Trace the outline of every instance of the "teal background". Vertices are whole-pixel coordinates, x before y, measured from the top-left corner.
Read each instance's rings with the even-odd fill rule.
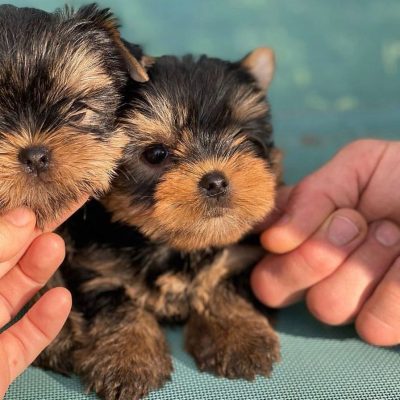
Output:
[[[220,0],[187,1],[171,0],[108,0],[99,4],[113,8],[123,24],[122,32],[125,38],[144,45],[147,52],[154,55],[168,54],[203,53],[234,60],[238,59],[257,46],[270,45],[277,52],[277,73],[270,91],[276,140],[285,153],[286,182],[295,182],[325,162],[344,144],[362,136],[396,140],[400,135],[400,0]],[[166,330],[173,354],[175,371],[172,381],[163,389],[150,395],[151,399],[191,400],[216,399],[285,399],[343,399],[400,400],[399,374],[400,368],[399,348],[378,349],[360,342],[352,327],[329,328],[309,317],[302,304],[279,312],[277,328],[282,340],[282,361],[276,368],[270,380],[259,378],[253,383],[220,379],[197,372],[192,360],[182,351],[180,330]],[[10,387],[6,400],[43,400],[96,398],[84,395],[78,380],[31,368]],[[62,1],[20,1],[11,2],[19,6],[32,6],[50,10],[63,5]],[[72,5],[78,6],[84,2],[72,1]]]
[[[335,153],[337,149],[352,140],[362,137],[373,137],[393,139],[399,137],[400,115],[399,111],[400,75],[400,1],[394,0],[226,0],[128,0],[104,1],[98,3],[113,9],[122,22],[122,32],[125,38],[144,45],[147,52],[154,55],[191,53],[200,54],[204,53],[233,60],[238,59],[257,46],[268,45],[276,49],[278,66],[275,79],[270,92],[277,143],[285,150],[286,182],[294,182],[320,165]],[[50,10],[63,5],[63,1],[40,1],[18,0],[11,3],[20,6],[32,6]],[[88,2],[70,1],[71,5],[78,6]]]

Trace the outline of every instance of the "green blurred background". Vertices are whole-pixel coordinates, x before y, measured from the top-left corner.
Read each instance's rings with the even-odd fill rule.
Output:
[[[123,36],[127,39],[144,45],[147,52],[152,55],[193,53],[198,54],[204,53],[233,60],[238,59],[256,46],[269,45],[275,49],[278,63],[277,72],[270,93],[277,142],[286,154],[285,166],[287,182],[294,182],[323,163],[347,142],[360,137],[398,138],[400,130],[400,0],[334,0],[204,0],[200,1],[180,0],[105,0],[98,2],[103,6],[111,7],[121,20]],[[16,0],[11,3],[18,6],[31,6],[51,10],[63,5],[64,1],[45,1]],[[88,2],[83,1],[69,1],[75,7]]]

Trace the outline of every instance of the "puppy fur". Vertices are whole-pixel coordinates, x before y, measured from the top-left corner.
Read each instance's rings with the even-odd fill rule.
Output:
[[[246,233],[273,209],[276,185],[280,175],[279,153],[273,144],[269,105],[265,97],[273,72],[274,62],[272,50],[260,48],[236,63],[205,57],[160,57],[149,70],[150,81],[141,85],[131,81],[127,92],[131,98],[120,124],[131,138],[111,191],[101,202],[91,201],[68,221],[62,231],[68,245],[67,258],[55,277],[73,292],[74,309],[69,321],[59,337],[38,359],[38,364],[65,373],[73,372],[80,375],[88,388],[106,399],[138,399],[160,386],[171,376],[172,363],[159,322],[181,322],[186,324],[185,336],[186,348],[194,357],[199,368],[223,377],[254,379],[256,375],[269,375],[274,362],[279,359],[278,339],[265,314],[257,305],[248,286],[249,269],[262,255],[257,238]]]
[[[86,195],[98,195],[108,189],[111,176],[127,142],[127,136],[115,124],[121,100],[121,93],[128,79],[127,69],[133,79],[144,81],[148,79],[146,72],[134,55],[127,50],[119,37],[116,21],[108,9],[101,10],[95,5],[85,6],[76,11],[68,8],[51,13],[29,8],[19,8],[9,5],[1,5],[0,10],[0,212],[22,206],[31,208],[37,216],[38,225],[42,227],[49,221],[57,218],[74,202]]]

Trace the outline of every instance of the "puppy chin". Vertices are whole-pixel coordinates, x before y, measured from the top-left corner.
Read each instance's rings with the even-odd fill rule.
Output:
[[[211,217],[205,217],[193,223],[191,227],[187,227],[181,230],[177,230],[173,232],[163,232],[162,222],[160,220],[159,230],[157,234],[157,238],[153,236],[154,239],[164,238],[170,247],[180,251],[190,252],[210,248],[219,248],[236,243],[250,231],[255,222],[253,221],[244,221],[225,211],[221,216]]]

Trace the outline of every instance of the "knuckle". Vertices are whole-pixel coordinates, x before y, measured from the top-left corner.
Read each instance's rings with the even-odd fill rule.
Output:
[[[303,270],[304,276],[306,276],[311,282],[316,283],[333,272],[337,267],[335,262],[336,258],[334,254],[331,253],[332,257],[327,253],[326,249],[322,247],[319,241],[315,242],[310,240],[290,254],[292,263],[296,265],[297,268]]]
[[[383,143],[383,141],[382,140],[374,139],[357,139],[349,144],[339,151],[339,153],[346,154],[350,154],[354,156],[354,153],[357,152],[357,153],[365,150],[365,149],[369,149],[375,147],[381,143]]]
[[[338,302],[337,298],[324,288],[320,288],[318,285],[313,287],[307,292],[306,303],[309,310],[317,319],[326,324],[335,326],[345,324],[349,319],[349,314],[345,304]]]

